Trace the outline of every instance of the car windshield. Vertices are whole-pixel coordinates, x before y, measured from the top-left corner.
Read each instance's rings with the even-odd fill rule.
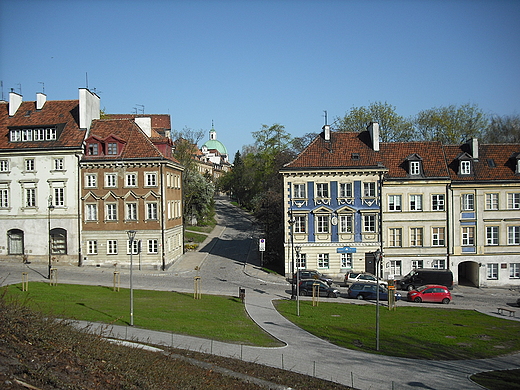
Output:
[[[426,289],[427,288],[429,287],[427,286],[422,286],[416,289],[418,291],[422,291]]]

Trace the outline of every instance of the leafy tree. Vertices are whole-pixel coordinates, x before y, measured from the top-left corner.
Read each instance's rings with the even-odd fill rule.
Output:
[[[418,113],[415,119],[415,123],[418,139],[428,141],[439,141],[445,144],[454,144],[463,143],[473,137],[478,137],[484,132],[488,125],[488,120],[483,112],[474,104],[466,104],[459,106],[453,105],[425,110]]]
[[[411,120],[408,120],[396,113],[396,107],[391,105],[386,102],[375,102],[366,107],[352,107],[348,113],[342,118],[336,117],[334,127],[338,132],[360,132],[366,129],[370,122],[378,122],[380,127],[380,138],[383,142],[398,141],[409,141],[413,139],[414,135],[413,124]]]
[[[511,115],[509,116],[493,116],[490,121],[490,123],[483,136],[483,142],[488,143],[520,143],[520,115]]]
[[[295,137],[292,141],[292,149],[295,154],[299,154],[320,134],[312,132],[311,133],[307,133],[300,137]]]

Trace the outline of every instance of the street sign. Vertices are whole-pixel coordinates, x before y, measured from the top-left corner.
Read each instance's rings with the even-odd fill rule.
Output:
[[[265,250],[265,239],[260,239],[259,242],[259,251],[264,252]]]
[[[338,248],[337,249],[337,253],[356,253],[357,251],[357,249],[352,247],[344,246],[346,247]]]

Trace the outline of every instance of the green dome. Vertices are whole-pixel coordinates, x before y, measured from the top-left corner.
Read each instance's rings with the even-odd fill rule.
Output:
[[[216,149],[222,155],[227,155],[228,153],[226,148],[223,143],[217,140],[209,140],[205,142],[203,146],[205,146],[209,149]]]

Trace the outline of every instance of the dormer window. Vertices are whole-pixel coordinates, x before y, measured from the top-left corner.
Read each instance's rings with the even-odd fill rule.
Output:
[[[91,143],[89,144],[88,145],[88,155],[94,156],[99,154],[99,144],[95,143]]]
[[[117,147],[117,143],[113,142],[109,142],[107,145],[107,155],[116,155],[118,154]]]
[[[520,154],[518,154],[516,158],[516,172],[514,173],[519,174],[520,174]]]
[[[463,175],[467,175],[471,174],[471,162],[469,161],[461,161],[460,164],[460,174]]]
[[[465,176],[474,174],[473,173],[473,158],[467,153],[462,153],[457,157],[458,163],[458,175],[465,175]]]
[[[422,176],[423,172],[422,167],[422,158],[418,155],[414,153],[406,158],[406,160],[408,163],[408,175],[411,176]]]

